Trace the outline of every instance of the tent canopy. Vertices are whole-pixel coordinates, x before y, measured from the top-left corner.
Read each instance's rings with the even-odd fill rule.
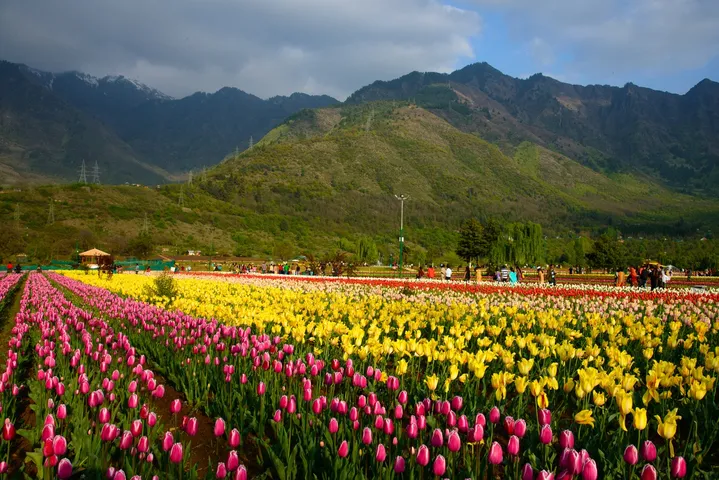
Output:
[[[79,256],[84,257],[82,256],[94,257],[107,256],[111,256],[110,254],[102,251],[98,249],[93,248],[93,249],[80,253]]]

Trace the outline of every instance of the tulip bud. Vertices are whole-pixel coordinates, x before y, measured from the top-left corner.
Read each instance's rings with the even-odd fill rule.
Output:
[[[213,430],[214,436],[219,437],[224,435],[226,427],[225,421],[221,418],[218,418],[215,423],[214,425],[214,429]]]
[[[176,399],[172,401],[170,408],[170,410],[172,414],[176,414],[180,412],[181,410],[181,403],[179,399]]]
[[[372,443],[372,432],[369,427],[365,427],[363,431],[362,438],[362,442],[366,445],[368,445]]]
[[[426,466],[429,462],[429,450],[425,445],[421,445],[417,451],[416,458],[417,463],[423,467]]]
[[[539,422],[542,426],[551,424],[551,411],[550,411],[546,409],[540,409],[538,416]]]
[[[227,469],[224,462],[219,462],[217,466],[215,477],[215,478],[220,479],[225,478],[227,475]]]
[[[550,426],[546,424],[542,426],[540,433],[540,442],[546,445],[550,444],[552,440],[552,431]]]
[[[65,454],[67,450],[67,442],[64,437],[60,435],[56,435],[52,441],[52,446],[54,454],[58,456],[61,456]]]
[[[65,458],[59,461],[57,468],[57,475],[59,479],[67,479],[71,477],[73,469],[72,468],[72,464],[69,459]]]
[[[654,466],[650,464],[646,464],[643,468],[641,472],[641,477],[640,475],[641,480],[656,480],[657,478],[657,472]]]
[[[65,419],[67,415],[67,408],[65,404],[60,404],[57,409],[57,418],[61,420]]]
[[[193,417],[191,417],[188,421],[185,432],[192,437],[196,435],[198,430],[198,423],[197,418]]]
[[[349,452],[349,447],[348,443],[345,439],[341,444],[338,450],[338,456],[342,458],[346,458],[348,456]]]
[[[598,471],[596,461],[590,458],[587,462],[585,462],[581,472],[583,480],[597,480],[598,476]]]
[[[489,455],[489,462],[494,465],[500,464],[503,459],[503,453],[501,445],[496,441],[491,444]]]
[[[526,463],[523,468],[522,471],[522,480],[534,480],[534,473],[532,467],[529,463]]]
[[[563,430],[559,436],[559,444],[562,449],[573,449],[575,441],[574,436],[572,431],[568,430]]]
[[[521,419],[514,421],[514,435],[516,435],[519,439],[523,438],[526,433],[527,426],[525,420]]]
[[[443,435],[441,430],[436,428],[433,432],[431,439],[431,445],[434,447],[441,447],[444,443]]]
[[[405,459],[401,456],[397,456],[395,461],[394,468],[395,473],[402,474],[405,470]]]
[[[240,445],[241,441],[241,438],[240,433],[236,428],[231,430],[229,437],[229,442],[228,442],[231,448],[236,448]]]
[[[120,443],[119,447],[122,451],[123,450],[129,449],[132,445],[133,441],[133,436],[131,432],[127,430],[123,432]]]
[[[633,445],[628,445],[625,450],[623,456],[625,462],[630,465],[637,465],[639,458],[639,454],[637,448]]]
[[[681,456],[677,456],[672,459],[671,466],[671,473],[672,477],[677,478],[682,478],[686,475],[687,471],[687,467],[685,459]]]
[[[171,432],[167,431],[164,435],[162,443],[162,448],[165,452],[169,451],[172,446],[174,442],[174,440],[173,436]]]
[[[640,452],[641,456],[644,460],[648,462],[652,462],[656,459],[657,455],[656,447],[653,442],[647,440],[642,443]]]
[[[452,431],[448,437],[448,442],[447,440],[448,447],[450,451],[455,452],[459,451],[461,448],[461,441],[459,436],[457,432],[456,431]]]
[[[183,449],[182,445],[178,442],[178,443],[173,444],[170,450],[170,461],[174,463],[182,463]]]
[[[266,386],[264,382],[259,382],[258,386],[257,387],[257,394],[261,396],[265,394],[266,390]]]
[[[433,471],[434,475],[438,476],[442,476],[445,473],[446,469],[446,462],[445,458],[441,455],[438,455],[435,459],[433,466]]]
[[[518,455],[520,446],[519,439],[516,435],[512,435],[509,439],[507,447],[507,451],[509,455],[516,456]]]
[[[329,426],[329,431],[332,435],[333,434],[337,433],[339,426],[337,421],[334,417],[330,419]]]
[[[376,451],[375,458],[378,463],[382,463],[385,461],[386,457],[386,450],[384,445],[380,443],[377,447]]]
[[[238,454],[236,450],[233,450],[229,452],[226,464],[228,470],[231,471],[235,471],[239,466],[239,459]]]
[[[500,418],[500,413],[498,408],[497,407],[493,407],[490,411],[489,418],[491,423],[496,424],[499,422]]]

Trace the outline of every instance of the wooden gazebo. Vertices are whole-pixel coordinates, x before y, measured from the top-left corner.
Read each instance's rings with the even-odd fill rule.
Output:
[[[95,248],[81,253],[79,255],[82,264],[87,266],[93,268],[101,267],[107,265],[111,265],[113,261],[112,255]]]

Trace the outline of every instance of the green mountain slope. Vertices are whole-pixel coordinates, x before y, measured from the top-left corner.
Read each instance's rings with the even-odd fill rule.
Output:
[[[552,228],[580,228],[601,223],[622,222],[634,224],[667,223],[684,211],[687,216],[708,210],[712,203],[673,193],[651,181],[623,174],[603,175],[548,149],[527,142],[521,143],[508,157],[497,147],[473,135],[464,133],[425,109],[398,103],[379,103],[301,112],[268,134],[254,149],[229,158],[214,170],[206,189],[221,198],[254,210],[310,217],[317,216],[374,231],[396,221],[397,205],[394,194],[409,194],[413,200],[407,205],[410,218],[421,225],[452,224],[469,215],[494,215],[506,218],[531,220]]]
[[[485,63],[477,63],[449,74],[414,72],[389,82],[379,81],[360,89],[348,98],[347,103],[354,104],[378,100],[409,100],[438,114],[460,129],[501,145],[507,153],[523,141],[531,141],[569,156],[598,171],[607,172],[641,172],[677,189],[692,193],[716,194],[714,186],[719,178],[719,83],[705,79],[683,96],[627,84],[622,88],[596,85],[584,86],[566,84],[540,74],[524,79],[509,77]]]

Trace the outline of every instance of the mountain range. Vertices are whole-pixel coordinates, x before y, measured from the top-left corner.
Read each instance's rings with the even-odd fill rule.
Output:
[[[78,180],[82,162],[86,162],[88,180],[97,161],[101,181],[105,183],[163,183],[185,177],[188,172],[217,164],[229,151],[246,149],[253,138],[255,142],[291,114],[305,108],[315,108],[338,103],[334,98],[296,93],[290,96],[279,96],[264,100],[235,88],[224,88],[212,94],[199,92],[181,99],[174,99],[139,82],[120,76],[95,77],[79,72],[47,73],[23,65],[0,61],[0,184]]]

